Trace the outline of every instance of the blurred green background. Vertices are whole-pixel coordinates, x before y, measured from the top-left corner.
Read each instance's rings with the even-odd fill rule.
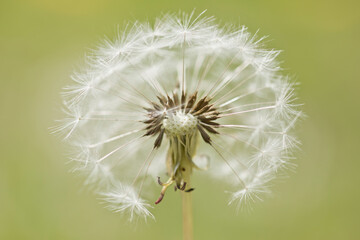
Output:
[[[66,149],[57,138],[49,134],[48,127],[54,126],[54,119],[62,118],[59,93],[62,87],[70,82],[69,76],[77,65],[82,64],[84,54],[106,36],[113,37],[117,26],[129,20],[150,20],[164,12],[183,10],[187,11],[208,9],[208,15],[214,15],[223,22],[241,23],[249,27],[250,32],[260,29],[259,36],[270,35],[267,46],[285,50],[280,57],[287,72],[301,83],[298,93],[308,117],[297,129],[304,146],[297,159],[298,167],[296,173],[290,173],[290,178],[276,187],[274,197],[256,205],[253,212],[234,214],[235,207],[227,207],[227,197],[220,186],[211,186],[195,176],[198,187],[194,194],[195,239],[360,239],[360,172],[360,159],[358,151],[360,147],[360,24],[360,1],[305,0],[301,1],[231,0],[175,1],[171,0],[131,1],[99,0],[0,0],[0,239],[8,240],[21,239],[80,240],[111,239],[181,239],[181,215],[180,200],[178,194],[169,194],[164,202],[154,210],[157,220],[135,225],[129,224],[121,217],[103,208],[96,197],[82,188],[80,178],[68,172],[70,166],[66,165]]]

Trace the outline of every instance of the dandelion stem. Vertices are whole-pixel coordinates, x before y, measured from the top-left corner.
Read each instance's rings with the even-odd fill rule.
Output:
[[[183,191],[181,192],[182,196],[182,205],[183,225],[183,240],[193,240],[193,226],[192,205],[192,193]],[[183,174],[184,182],[185,180],[188,189],[190,187],[190,183],[191,167],[189,163],[189,167],[188,171],[184,171]]]

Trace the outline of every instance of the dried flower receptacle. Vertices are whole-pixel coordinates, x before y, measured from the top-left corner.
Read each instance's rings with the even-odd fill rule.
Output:
[[[165,96],[158,96],[159,103],[152,103],[153,108],[147,108],[149,119],[143,122],[148,125],[145,129],[147,131],[144,136],[157,136],[154,144],[154,148],[160,147],[165,133],[170,143],[166,162],[167,170],[170,179],[165,183],[161,183],[159,179],[159,184],[163,186],[160,197],[156,202],[157,205],[163,199],[166,189],[174,183],[176,184],[176,188],[188,193],[191,188],[186,190],[185,187],[187,183],[184,176],[190,177],[192,170],[196,165],[192,160],[194,156],[197,145],[198,137],[198,131],[205,143],[211,144],[211,139],[208,133],[217,134],[215,129],[219,124],[215,122],[219,114],[210,102],[210,100],[207,96],[197,101],[197,92],[188,97],[186,93],[182,92],[180,96],[174,92],[173,97]]]

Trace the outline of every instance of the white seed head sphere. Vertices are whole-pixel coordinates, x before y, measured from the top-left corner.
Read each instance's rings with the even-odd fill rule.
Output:
[[[137,216],[152,217],[151,208],[163,200],[166,189],[171,186],[185,192],[191,191],[189,179],[190,174],[198,174],[224,182],[224,190],[230,197],[229,203],[235,203],[240,209],[270,192],[269,185],[286,169],[293,166],[293,152],[299,145],[299,141],[291,133],[301,114],[295,101],[294,85],[281,72],[276,58],[280,51],[264,49],[262,39],[248,33],[246,27],[222,26],[216,24],[214,17],[206,17],[203,12],[197,16],[193,13],[167,14],[156,20],[154,24],[137,22],[127,27],[113,41],[107,40],[87,58],[87,67],[72,76],[74,84],[65,88],[63,96],[67,116],[53,131],[63,133],[65,139],[77,150],[71,158],[76,164],[74,169],[86,175],[85,184],[90,185],[108,202],[110,209],[128,215],[131,221]],[[210,162],[208,170],[201,170],[201,159],[206,159]],[[169,177],[165,183],[159,179]],[[198,188],[202,187],[192,182]]]
[[[185,114],[182,112],[176,112],[173,116],[169,116],[168,118],[163,120],[163,126],[166,132],[171,135],[176,136],[188,135],[192,133],[192,132],[196,130],[197,122],[197,118],[190,114]]]

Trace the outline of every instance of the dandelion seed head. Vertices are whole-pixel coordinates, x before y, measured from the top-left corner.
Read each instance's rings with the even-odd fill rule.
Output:
[[[120,30],[114,40],[106,39],[86,58],[86,67],[72,75],[73,84],[64,88],[63,99],[66,116],[52,131],[61,134],[77,151],[70,159],[76,163],[75,171],[86,175],[84,183],[90,186],[108,203],[108,209],[127,215],[132,222],[138,215],[144,218],[154,218],[150,211],[153,206],[149,201],[153,201],[161,189],[160,196],[154,204],[159,204],[170,186],[186,193],[194,190],[189,185],[189,176],[203,170],[205,176],[224,183],[224,190],[230,192],[230,204],[234,204],[240,209],[247,205],[264,199],[265,195],[270,193],[272,182],[293,166],[294,150],[299,148],[300,143],[294,134],[295,125],[303,115],[296,101],[295,86],[288,77],[282,75],[281,68],[277,59],[280,51],[265,48],[263,43],[264,37],[249,33],[245,26],[218,25],[214,17],[207,17],[205,13],[181,13],[167,14],[154,20],[154,24],[135,22]],[[167,182],[162,179],[168,177]]]

